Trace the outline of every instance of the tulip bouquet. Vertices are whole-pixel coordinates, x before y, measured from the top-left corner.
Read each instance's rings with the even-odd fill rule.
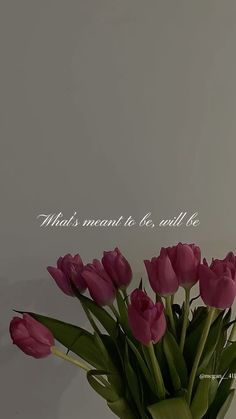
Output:
[[[77,298],[85,311],[91,326],[90,331],[63,321],[30,312],[19,312],[23,317],[14,317],[10,324],[10,333],[13,341],[23,352],[36,358],[42,358],[52,354],[65,360],[84,370],[91,387],[106,400],[108,406],[114,414],[123,419],[224,419],[234,394],[233,381],[236,376],[236,361],[235,320],[231,320],[231,309],[236,293],[236,257],[230,252],[223,260],[213,259],[210,265],[201,256],[200,248],[192,244],[179,244],[175,246],[161,249],[160,255],[144,262],[153,294],[152,299],[148,296],[142,279],[138,287],[131,292],[127,289],[132,279],[132,271],[129,263],[117,248],[113,251],[105,252],[101,261],[95,260],[91,263],[84,265],[79,255],[67,255],[58,259],[56,267],[48,267],[48,272],[65,294]],[[184,288],[185,299],[182,305],[175,303],[175,296],[180,286]],[[200,291],[191,296],[192,290],[198,283]],[[55,345],[55,340],[65,347],[64,351]],[[201,298],[203,302],[198,307],[196,302]],[[84,295],[85,290],[89,292],[91,298]]]

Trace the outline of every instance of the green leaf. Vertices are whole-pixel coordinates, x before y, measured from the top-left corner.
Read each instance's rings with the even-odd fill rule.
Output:
[[[236,323],[236,319],[229,322],[230,323],[225,324],[225,328],[226,330],[230,327]]]
[[[228,397],[231,390],[231,387],[233,383],[233,378],[236,371],[236,360],[234,360],[227,371],[225,373],[224,377],[221,381],[216,393],[214,400],[209,410],[209,417],[210,419],[214,419],[218,416],[217,415],[226,401]]]
[[[188,332],[189,336],[192,332],[196,332],[197,327],[198,328],[200,329],[203,323],[207,316],[207,309],[205,306],[202,306],[195,308],[193,312],[193,316],[188,327]]]
[[[213,402],[215,398],[218,388],[219,384],[217,379],[213,379],[215,380],[211,380],[209,391],[209,398],[208,396],[209,401],[209,405],[210,407]]]
[[[106,347],[103,340],[102,341],[102,337],[95,332],[94,335],[95,342],[101,353],[104,360],[104,364],[108,367],[108,366],[110,367],[109,363],[110,364],[113,366],[113,364],[111,360]]]
[[[128,345],[129,344],[126,344],[125,357],[124,361],[125,373],[129,389],[131,393],[139,412],[143,411],[142,410],[141,400],[140,393],[139,384],[136,372],[134,370],[130,362],[129,356]]]
[[[128,319],[127,306],[125,301],[120,291],[118,291],[116,296],[118,308],[120,315],[120,319],[121,325],[125,333],[131,338],[132,338],[132,336],[129,325]]]
[[[230,308],[225,315],[223,319],[224,325],[227,329],[227,327],[230,321],[232,312],[232,309]]]
[[[99,336],[96,332],[95,334],[95,339],[96,343],[102,354],[103,359],[106,366],[106,368],[110,373],[108,379],[111,384],[116,390],[117,394],[122,395],[123,393],[123,382],[121,378],[120,374],[113,361],[113,360],[109,354],[107,349],[101,336]]]
[[[228,346],[223,350],[220,358],[219,369],[219,374],[224,374],[228,369],[231,363],[235,360],[236,360],[236,341]]]
[[[204,326],[207,315],[207,311],[206,307],[199,307],[193,311],[193,317],[187,329],[187,333],[186,338],[184,349],[184,357],[188,367],[188,370],[191,371],[195,356],[197,346],[199,342]]]
[[[136,412],[134,412],[128,402],[123,398],[121,398],[114,402],[107,402],[108,406],[114,414],[118,416],[121,419],[140,419],[138,418],[137,417]]]
[[[201,359],[200,364],[198,368],[197,375],[204,371],[204,370],[208,365],[215,351],[219,341],[222,332],[223,324],[223,311],[217,318],[212,325],[209,332],[205,346]]]
[[[181,313],[178,317],[177,314],[174,310],[173,313],[176,327],[177,337],[177,341],[180,341],[181,337],[182,330],[183,326],[184,316],[185,312],[184,307],[184,302],[180,308]]]
[[[229,394],[223,405],[217,415],[216,419],[224,419],[227,412],[232,402],[234,396],[235,390],[236,389],[232,389]]]
[[[63,345],[70,351],[74,353],[96,368],[102,369],[105,368],[102,355],[100,350],[96,343],[94,336],[87,331],[79,327],[56,319],[34,313],[30,312],[28,314],[30,315],[48,328],[52,333],[55,339]]]
[[[129,345],[135,356],[137,360],[139,366],[150,388],[155,395],[155,383],[153,379],[149,369],[146,363],[138,349],[134,344],[132,341],[127,338],[128,345]]]
[[[148,409],[151,415],[152,419],[192,419],[192,416],[189,408],[184,398],[174,398],[172,399],[167,399],[165,400],[155,404],[148,407]]]
[[[164,351],[163,346],[163,339],[161,339],[158,343],[154,345],[155,353],[161,370],[165,386],[169,394],[173,389],[173,387],[170,374],[168,365]]]
[[[87,373],[87,378],[89,383],[94,390],[102,397],[109,402],[113,402],[117,400],[119,397],[111,386],[110,386],[108,382],[107,385],[104,385],[99,382],[99,376],[108,375],[106,371],[100,370],[92,370]],[[95,378],[98,377],[98,380]]]
[[[117,344],[112,337],[106,334],[100,334],[99,336],[103,343],[106,348],[107,351],[114,364],[119,371],[122,370],[123,357],[122,356],[119,352],[118,349]],[[118,337],[120,346],[122,346],[122,342],[121,341],[123,337],[123,335],[122,335],[120,340]]]
[[[218,373],[219,375],[219,365],[222,353],[224,349],[225,345],[227,341],[227,333],[224,327],[223,327],[219,338],[218,341],[217,345],[215,349],[215,353],[213,357],[214,361],[213,373],[217,374]]]
[[[190,408],[193,418],[194,419],[201,419],[207,411],[208,410],[209,402],[209,392],[211,383],[211,379],[210,378],[201,380],[198,385]]]
[[[197,390],[191,405],[191,411],[193,418],[194,419],[200,419],[204,416],[207,411],[208,407],[208,396],[209,390],[210,380],[202,380],[198,385]]]
[[[109,313],[103,308],[99,306],[93,301],[87,297],[83,295],[78,293],[77,296],[83,306],[85,306],[96,318],[101,324],[108,333],[115,338],[117,337],[117,323]]]
[[[163,347],[166,358],[168,365],[171,378],[174,390],[177,391],[183,388],[187,388],[188,377],[187,368],[183,356],[175,339],[171,333],[167,332],[163,339]]]
[[[198,307],[193,314],[193,318],[187,330],[187,334],[184,351],[184,355],[189,371],[192,369],[197,347],[201,337],[204,328],[207,315],[207,307]],[[200,368],[206,367],[212,354],[212,348],[210,354],[210,347],[209,341],[212,343],[217,345],[217,342],[214,341],[213,333],[210,332],[208,338],[205,349],[205,355],[208,350],[208,357],[205,362]],[[219,312],[216,312],[215,319],[219,317]],[[211,331],[214,326],[216,319],[211,326]],[[202,356],[202,360],[204,360],[205,356]]]

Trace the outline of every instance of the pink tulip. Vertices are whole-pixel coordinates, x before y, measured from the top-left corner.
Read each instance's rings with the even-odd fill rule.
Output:
[[[93,263],[86,265],[82,273],[84,279],[88,288],[90,294],[94,301],[99,305],[103,306],[112,304],[115,298],[116,294],[116,290],[110,277],[103,267],[99,260],[93,259]]]
[[[179,285],[186,288],[192,287],[198,280],[199,271],[199,267],[201,259],[201,252],[199,247],[193,244],[185,244],[179,243],[178,245],[171,247],[165,248],[171,261],[179,281]]]
[[[233,252],[229,252],[223,260],[223,262],[227,262],[230,263],[232,268],[235,267],[236,267],[236,257]],[[212,263],[215,264],[219,262],[222,262],[222,260],[220,259],[212,259]],[[204,264],[207,264],[206,260],[204,258]]]
[[[105,270],[108,274],[112,280],[116,288],[126,288],[130,284],[132,277],[132,271],[129,263],[117,247],[112,251],[105,251],[102,259],[102,263]]]
[[[137,289],[132,292],[131,297],[131,302],[128,308],[128,314],[129,324],[132,332],[135,338],[140,342],[145,345],[147,345],[152,342],[156,343],[162,338],[165,333],[166,329],[166,321],[164,313],[164,308],[162,303],[158,301],[155,305],[152,301],[146,294],[146,293],[139,289]]]
[[[148,274],[150,284],[154,292],[162,296],[166,296],[174,294],[178,289],[179,286],[178,279],[172,265],[169,257],[166,250],[163,247],[160,254],[158,257],[154,257],[150,260],[143,260]]]
[[[200,289],[200,293],[203,300],[206,305],[217,308],[223,310],[232,306],[236,295],[236,269],[235,256],[231,253],[229,253],[224,260],[214,259],[209,267],[206,260],[204,258],[203,264],[200,265],[199,273]]]
[[[23,318],[18,317],[14,317],[10,324],[10,334],[14,344],[15,344],[25,353],[36,358],[43,358],[51,354],[51,349],[54,345],[54,338],[51,332],[43,325],[27,314],[23,314]]]
[[[68,254],[63,257],[60,257],[57,262],[57,267],[48,266],[47,270],[56,282],[60,289],[66,294],[70,296],[74,296],[73,285],[81,293],[86,290],[86,284],[81,274],[83,270],[84,266],[81,258],[79,254],[73,256],[70,254]]]

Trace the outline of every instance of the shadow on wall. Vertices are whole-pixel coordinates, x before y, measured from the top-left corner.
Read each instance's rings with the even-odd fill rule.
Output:
[[[1,390],[1,409],[4,419],[27,419],[31,418],[38,419],[57,419],[60,402],[61,397],[79,371],[71,365],[50,357],[46,359],[38,360],[28,357],[15,347],[11,342],[8,329],[10,320],[14,314],[11,308],[16,308],[23,309],[27,311],[34,311],[81,325],[85,324],[85,317],[79,304],[75,299],[67,297],[59,292],[50,281],[43,279],[31,281],[20,281],[16,283],[9,284],[8,280],[0,279],[0,286],[1,305],[0,328],[0,380],[4,381],[0,384]]]

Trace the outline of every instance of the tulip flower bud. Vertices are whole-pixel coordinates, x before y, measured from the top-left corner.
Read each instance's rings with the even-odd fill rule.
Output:
[[[116,290],[113,283],[111,279],[107,273],[104,269],[100,261],[95,259],[91,264],[86,265],[82,273],[83,278],[85,281],[88,288],[90,294],[94,301],[99,305],[103,306],[112,304],[115,298],[116,294]]]
[[[60,289],[66,294],[70,296],[74,296],[73,286],[78,289],[78,291],[82,293],[86,290],[86,284],[81,274],[83,270],[84,266],[81,258],[79,254],[73,256],[70,254],[68,254],[63,257],[60,257],[57,262],[57,267],[48,266],[47,270],[56,282]]]
[[[210,267],[204,258],[204,260],[199,269],[200,293],[203,300],[206,305],[220,309],[224,310],[231,307],[234,301],[236,294],[236,270],[235,257],[231,252],[224,260],[217,259],[212,261]]]
[[[158,257],[154,257],[150,260],[145,260],[144,262],[148,275],[150,284],[154,292],[160,295],[165,297],[173,294],[177,291],[179,286],[178,279],[172,265],[169,257],[166,250],[163,247],[160,254]]]
[[[126,259],[122,254],[118,248],[116,248],[112,251],[107,251],[109,252],[104,251],[104,254],[102,259],[102,263],[106,272],[107,272],[116,288],[126,288],[130,284],[132,277],[132,271],[130,265]]]
[[[130,327],[133,334],[136,339],[143,344],[147,345],[152,342],[157,343],[162,337],[165,333],[166,329],[166,321],[164,313],[164,308],[162,303],[158,301],[155,305],[152,301],[146,294],[146,293],[139,289],[137,289],[132,292],[131,297],[131,302],[128,308],[128,318]]]
[[[199,267],[201,259],[201,252],[199,247],[193,244],[184,244],[180,243],[176,246],[165,248],[171,261],[179,281],[179,285],[185,288],[189,288],[193,286],[198,280],[199,271]]]
[[[14,344],[15,344],[26,354],[36,358],[43,358],[51,354],[51,349],[54,345],[54,338],[51,332],[43,325],[27,314],[23,314],[23,318],[17,317],[13,318],[10,324],[10,334]]]

